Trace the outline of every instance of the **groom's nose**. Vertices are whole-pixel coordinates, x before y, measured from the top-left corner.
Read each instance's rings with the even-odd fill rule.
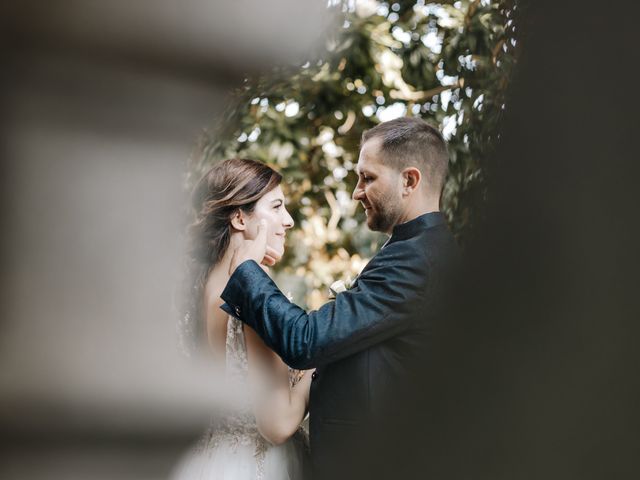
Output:
[[[362,199],[364,195],[364,189],[360,187],[360,182],[358,182],[352,194],[352,199],[358,201]]]

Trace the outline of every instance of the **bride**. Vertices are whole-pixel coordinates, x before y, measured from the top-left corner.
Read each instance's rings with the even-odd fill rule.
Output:
[[[240,393],[240,398],[221,420],[213,422],[198,447],[184,458],[174,472],[173,478],[179,480],[205,479],[248,480],[296,480],[309,477],[308,440],[300,425],[307,411],[311,376],[309,372],[290,370],[276,354],[267,347],[254,331],[223,311],[220,295],[229,278],[229,268],[234,251],[242,242],[255,238],[259,224],[266,225],[268,234],[268,252],[263,263],[272,265],[283,256],[286,231],[293,226],[293,220],[285,207],[284,197],[280,184],[282,176],[261,162],[243,159],[230,159],[217,164],[206,173],[196,186],[193,195],[193,205],[196,211],[196,220],[190,227],[190,278],[185,313],[186,325],[225,368],[228,388]]]

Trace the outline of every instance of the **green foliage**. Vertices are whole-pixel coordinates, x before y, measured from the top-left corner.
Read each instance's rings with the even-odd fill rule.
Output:
[[[450,152],[450,172],[443,196],[443,208],[456,235],[462,241],[473,224],[475,205],[484,198],[483,181],[483,164],[497,135],[497,124],[504,106],[507,83],[514,61],[515,29],[513,22],[514,7],[511,1],[462,0],[454,2],[399,1],[394,3],[365,0],[340,5],[345,24],[329,36],[324,49],[302,65],[276,68],[261,78],[248,79],[221,121],[203,140],[202,148],[192,160],[190,180],[196,178],[215,161],[235,156],[257,159],[271,164],[284,175],[289,208],[298,227],[289,235],[287,253],[283,261],[284,270],[279,280],[292,289],[296,299],[314,309],[325,300],[328,286],[335,280],[355,276],[385,238],[367,231],[363,212],[349,198],[357,180],[354,171],[362,132],[383,120],[402,115],[419,116],[440,128],[448,139]],[[305,279],[304,283],[292,281],[293,277]]]

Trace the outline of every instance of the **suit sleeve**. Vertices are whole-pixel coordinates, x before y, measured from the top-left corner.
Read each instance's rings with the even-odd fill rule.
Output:
[[[390,244],[373,259],[358,278],[353,288],[337,295],[336,299],[325,304],[318,310],[307,313],[301,308],[290,302],[261,268],[253,261],[245,261],[234,272],[221,296],[226,303],[222,308],[253,328],[269,347],[277,353],[291,367],[302,369],[312,368],[336,361],[397,335],[410,328],[417,309],[425,307],[424,297],[427,275],[425,266],[408,252],[393,248]]]

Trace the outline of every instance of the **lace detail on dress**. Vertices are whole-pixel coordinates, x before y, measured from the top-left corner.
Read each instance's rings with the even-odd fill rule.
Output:
[[[285,479],[298,480],[306,477],[304,473],[308,468],[308,436],[302,428],[283,446],[275,447],[261,436],[258,430],[250,394],[248,362],[243,323],[229,315],[227,322],[226,349],[225,353],[226,365],[227,386],[237,393],[232,407],[216,416],[188,459],[181,467],[174,479],[185,480],[201,480],[213,478],[225,478],[225,468],[235,468],[236,475],[227,478],[266,480],[281,480]],[[290,383],[294,383],[300,377],[300,373],[290,370]],[[216,457],[216,452],[225,452],[226,458]]]
[[[259,432],[251,406],[251,401],[248,395],[248,388],[245,388],[247,395],[239,400],[235,410],[229,414],[222,425],[212,425],[208,441],[209,448],[217,446],[218,441],[226,440],[234,446],[243,445],[255,445],[255,454],[257,469],[257,480],[264,479],[264,467],[266,451],[270,445]],[[248,387],[248,358],[242,322],[229,315],[227,324],[226,347],[226,373],[229,381],[236,386]]]
[[[288,369],[289,381],[289,387],[292,388],[300,381],[305,374],[305,370],[299,370],[289,367]]]
[[[220,444],[225,443],[231,446],[231,451],[235,453],[238,447],[243,446],[255,446],[254,455],[256,462],[256,480],[263,480],[265,472],[265,461],[266,453],[270,445],[261,435],[254,423],[245,422],[234,424],[226,420],[224,423],[220,424],[215,423],[211,425],[197,449],[201,454],[207,452],[217,449]]]
[[[226,368],[227,376],[233,381],[239,382],[243,383],[247,381],[248,373],[248,362],[246,346],[243,329],[243,323],[239,320],[229,315],[227,323],[226,348]]]

